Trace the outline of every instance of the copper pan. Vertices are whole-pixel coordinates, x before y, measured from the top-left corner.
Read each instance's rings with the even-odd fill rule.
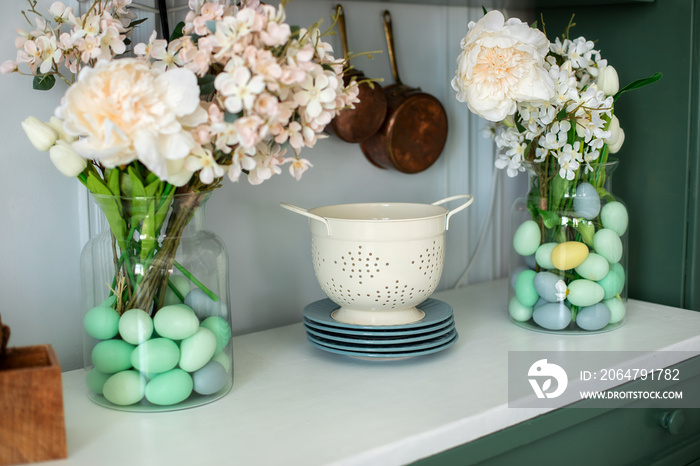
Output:
[[[362,142],[361,149],[370,162],[381,168],[393,169],[406,173],[417,173],[426,169],[435,162],[443,150],[447,136],[447,116],[442,104],[433,96],[415,88],[404,85],[400,80],[396,61],[390,12],[385,10],[382,14],[392,71],[396,84],[385,87],[384,91],[386,96],[388,107],[384,123],[376,134]]]
[[[359,83],[359,102],[354,104],[355,108],[342,110],[331,122],[331,128],[338,137],[344,141],[354,143],[363,141],[376,133],[383,123],[387,110],[387,103],[382,87],[375,83],[371,84],[365,80],[369,79],[360,71],[352,68],[344,74],[344,81],[347,86],[353,78]],[[336,8],[337,20],[344,57],[347,65],[349,63],[349,59],[344,11],[339,3]]]

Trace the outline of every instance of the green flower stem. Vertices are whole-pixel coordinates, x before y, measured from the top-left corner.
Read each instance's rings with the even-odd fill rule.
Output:
[[[219,297],[210,290],[186,269],[182,265],[175,261],[174,266],[184,275],[206,294],[215,302],[219,300]]]
[[[168,286],[172,292],[176,295],[179,300],[184,303],[185,298],[184,297],[172,282],[173,281],[168,280]]]

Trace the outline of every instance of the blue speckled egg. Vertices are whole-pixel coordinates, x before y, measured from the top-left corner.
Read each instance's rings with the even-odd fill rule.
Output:
[[[575,196],[573,200],[573,206],[575,214],[580,217],[590,220],[594,218],[599,214],[601,207],[601,203],[600,198],[594,186],[589,183],[585,182],[578,185],[576,189]]]
[[[533,320],[540,326],[549,330],[561,330],[567,327],[571,321],[571,313],[569,308],[562,302],[558,302],[556,303],[547,303],[536,308],[533,313]]]
[[[593,331],[599,330],[606,326],[610,321],[611,317],[611,313],[609,309],[603,302],[592,305],[593,306],[582,307],[579,311],[576,318],[576,324],[584,330]]]

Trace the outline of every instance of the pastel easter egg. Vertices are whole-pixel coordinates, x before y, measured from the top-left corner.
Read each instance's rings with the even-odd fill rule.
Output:
[[[532,318],[539,326],[549,330],[561,330],[567,327],[571,321],[571,313],[569,308],[562,302],[557,302],[555,303],[549,303],[541,305],[534,310]]]
[[[166,372],[176,367],[179,361],[180,355],[180,350],[177,344],[171,340],[166,338],[155,338],[144,342],[134,349],[131,355],[131,362],[134,367],[142,372],[152,374]]]
[[[208,317],[213,316],[222,316],[226,315],[225,307],[219,298],[219,300],[215,301],[202,290],[199,288],[194,288],[189,292],[185,298],[185,304],[192,309],[200,320],[203,320]]]
[[[624,286],[626,276],[625,271],[622,265],[618,262],[610,265],[610,270],[612,270],[616,272],[620,278],[621,284],[618,293],[621,291]]]
[[[173,275],[171,274],[169,278],[169,285],[165,292],[164,305],[182,304],[190,289],[191,285],[189,279],[182,275]],[[171,286],[175,288],[183,298],[182,301],[171,288]]]
[[[610,317],[610,323],[612,324],[617,323],[623,320],[626,314],[626,307],[622,300],[616,297],[614,298],[604,300],[605,305],[609,308],[611,316]]]
[[[87,372],[85,380],[87,386],[89,390],[97,394],[102,394],[104,385],[108,379],[113,375],[111,374],[107,374],[93,368],[93,369]]]
[[[625,274],[621,267],[617,268],[614,263],[607,275],[597,283],[604,289],[604,299],[611,299],[621,292],[624,287],[624,277],[620,275],[620,273]]]
[[[523,306],[530,307],[536,303],[539,297],[534,285],[534,279],[537,273],[533,270],[523,270],[518,276],[516,280],[515,291],[516,297]]]
[[[216,354],[212,357],[212,361],[215,361],[220,363],[225,369],[227,373],[230,372],[230,371],[232,367],[231,360],[228,354],[227,355],[225,351],[223,351]]]
[[[216,338],[217,343],[215,353],[221,352],[231,338],[231,327],[225,319],[217,316],[207,317],[201,324],[201,327],[207,328],[212,331],[212,332]]]
[[[158,310],[153,319],[154,328],[158,335],[174,340],[181,340],[191,336],[199,329],[199,321],[192,309],[185,305],[172,305],[165,306]]]
[[[217,340],[213,332],[207,328],[200,327],[195,334],[183,340],[180,344],[180,357],[179,364],[182,369],[188,372],[193,372],[204,366],[212,357],[215,353],[217,345]]]
[[[151,317],[144,311],[140,309],[130,309],[123,313],[119,320],[119,333],[122,338],[130,344],[137,345],[149,339],[153,332],[153,323]]]
[[[525,266],[521,265],[517,265],[519,266],[514,267],[510,274],[510,284],[513,289],[515,289],[516,285],[517,278],[520,274],[521,272],[525,270],[529,270],[529,268]]]
[[[513,245],[516,252],[521,255],[526,256],[534,254],[540,244],[541,235],[538,224],[532,220],[527,220],[518,227],[513,237]]]
[[[215,393],[222,389],[226,385],[227,379],[227,372],[223,365],[216,361],[211,360],[205,366],[199,369],[192,374],[194,385],[194,391],[201,395],[210,395]]]
[[[95,339],[106,340],[115,337],[118,332],[119,314],[113,308],[101,305],[91,309],[85,314],[84,321],[84,327],[87,334]]]
[[[576,319],[576,324],[584,330],[593,331],[599,330],[608,325],[611,319],[611,313],[608,307],[602,302],[590,306],[582,307],[578,312]]]
[[[524,322],[529,320],[532,316],[533,311],[533,307],[529,306],[523,306],[515,296],[509,302],[508,308],[509,314],[511,318],[517,321]]]
[[[98,343],[92,350],[91,357],[94,368],[104,373],[111,374],[129,369],[132,367],[130,356],[135,347],[122,340],[114,339],[112,340],[105,340]]]
[[[610,229],[604,228],[596,232],[593,238],[593,245],[595,252],[602,256],[611,263],[615,263],[620,261],[623,252],[622,243],[616,232]]]
[[[563,279],[560,276],[550,272],[538,272],[534,279],[534,285],[538,295],[545,300],[549,302],[554,302],[558,301],[557,297],[558,291],[556,288],[557,283]]]
[[[531,269],[535,269],[537,265],[535,257],[535,255],[533,254],[527,256],[523,256],[523,259],[526,265]]]
[[[128,370],[113,374],[105,383],[103,389],[103,394],[106,399],[112,403],[117,405],[124,406],[131,405],[137,403],[143,399],[145,390],[146,383],[144,377],[136,371]]]
[[[550,243],[545,243],[539,246],[535,254],[535,258],[538,265],[543,269],[550,270],[555,268],[551,260],[552,250],[559,244],[554,242],[548,242]]]
[[[602,209],[600,215],[603,227],[612,230],[621,237],[626,232],[629,221],[628,212],[625,206],[620,202],[614,201],[606,204]]]
[[[578,279],[568,283],[568,294],[567,299],[572,305],[581,306],[591,306],[599,302],[604,298],[605,292],[602,286],[596,282],[584,279]]]
[[[559,244],[552,249],[551,256],[551,261],[555,268],[563,271],[573,269],[583,263],[588,256],[589,250],[587,246],[583,243],[575,241],[568,241]]]
[[[591,252],[583,263],[576,267],[575,270],[580,276],[586,279],[596,281],[600,280],[606,276],[610,268],[610,263],[602,256],[596,253]]]
[[[600,198],[594,186],[589,183],[585,182],[578,185],[576,189],[573,201],[573,208],[576,216],[590,220],[596,217],[600,211],[601,207],[601,203]]]
[[[154,376],[145,387],[145,396],[148,401],[154,404],[162,406],[168,406],[182,402],[189,397],[193,389],[193,381],[191,375],[181,369],[174,369]]]

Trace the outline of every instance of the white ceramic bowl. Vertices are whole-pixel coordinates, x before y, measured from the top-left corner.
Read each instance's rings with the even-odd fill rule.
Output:
[[[324,293],[341,308],[333,312],[332,317],[340,322],[362,325],[401,325],[421,320],[425,314],[416,307],[434,292],[442,274],[445,251],[445,233],[452,215],[464,209],[474,201],[472,195],[458,195],[429,204],[405,203],[373,203],[332,205],[307,210],[288,204],[281,204],[284,208],[309,217],[312,237],[312,256],[315,274]],[[463,204],[451,211],[440,205],[458,199],[468,199]]]

